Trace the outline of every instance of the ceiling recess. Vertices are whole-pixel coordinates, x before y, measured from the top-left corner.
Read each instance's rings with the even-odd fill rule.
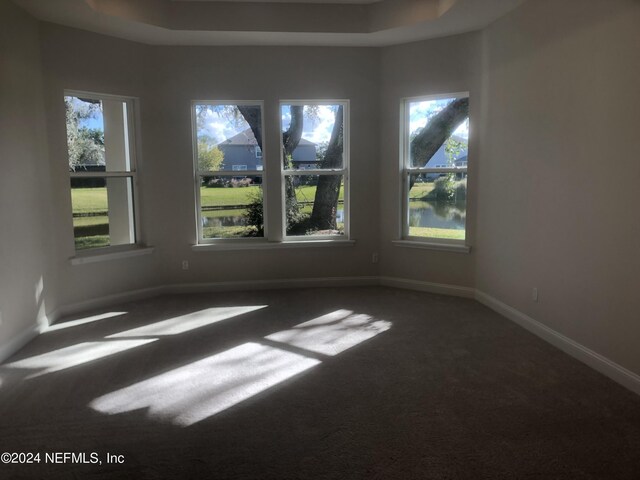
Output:
[[[59,0],[53,1],[31,0],[13,0],[39,19],[46,21],[149,44],[172,45],[312,45],[335,46],[384,46],[456,34],[481,29],[520,4],[525,0],[336,0],[324,1],[304,0],[254,1],[236,0]]]

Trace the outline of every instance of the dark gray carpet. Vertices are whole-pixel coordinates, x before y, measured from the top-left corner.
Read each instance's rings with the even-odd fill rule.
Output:
[[[385,288],[344,288],[170,296],[126,304],[91,314],[120,311],[127,314],[45,333],[0,367],[0,450],[7,452],[68,452],[124,455],[124,465],[58,463],[0,466],[0,478],[94,479],[111,478],[142,479],[184,478],[229,479],[607,479],[640,479],[640,398],[559,351],[474,301]],[[110,415],[90,407],[95,400],[168,372],[185,372],[183,367],[225,352],[247,343],[299,356],[298,367],[312,359],[319,364],[198,422],[185,426],[141,408]],[[268,307],[189,331],[160,337],[156,341],[85,363],[77,351],[73,367],[43,373],[51,364],[24,367],[40,355],[87,342],[108,343],[106,336],[212,307],[262,305]],[[274,341],[264,337],[340,309],[371,316],[369,322],[339,325],[332,335],[354,328],[379,334],[333,356]],[[180,402],[184,394],[201,405],[226,393],[207,390],[210,382],[181,384],[181,376],[171,379],[165,391],[143,390],[131,401],[158,400],[164,395],[165,409],[175,412],[190,406]],[[68,348],[51,360],[60,368],[69,358]],[[382,321],[392,323],[387,331],[378,328]],[[221,371],[233,371],[234,364],[224,364]],[[256,363],[257,372],[272,365]],[[220,381],[212,370],[212,385]]]

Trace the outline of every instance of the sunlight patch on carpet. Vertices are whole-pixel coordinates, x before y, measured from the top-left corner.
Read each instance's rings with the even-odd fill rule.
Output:
[[[133,340],[86,342],[52,351],[47,353],[31,357],[4,365],[6,367],[20,369],[44,369],[26,378],[31,378],[50,373],[67,369],[81,365],[150,343],[157,339],[140,339]]]
[[[391,327],[391,322],[380,320],[374,320],[371,316],[364,314],[356,314],[348,310],[338,310],[295,326],[291,329],[275,333],[264,338],[269,340],[287,344],[299,348],[330,356],[334,356],[387,330]]]
[[[140,327],[110,335],[105,338],[116,338],[131,337],[160,336],[177,335],[218,322],[267,307],[266,305],[259,305],[257,306],[216,307],[176,317]]]
[[[148,408],[148,415],[152,418],[167,421],[180,426],[188,426],[208,418],[319,364],[319,360],[256,343],[246,343],[221,353],[159,375],[105,395],[92,401],[89,406],[100,413],[115,414]]]

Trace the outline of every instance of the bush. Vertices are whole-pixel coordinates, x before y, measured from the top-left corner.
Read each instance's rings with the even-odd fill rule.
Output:
[[[433,197],[438,200],[452,200],[456,194],[455,187],[456,189],[454,180],[453,175],[448,174],[439,178],[434,181],[434,188],[431,193]]]
[[[467,190],[467,182],[466,178],[465,178],[455,183],[455,195],[456,201],[459,201],[466,200]]]
[[[263,199],[261,190],[251,197],[251,202],[247,207],[244,216],[247,226],[255,227],[249,231],[251,232],[247,236],[264,236],[264,222]]]
[[[231,177],[221,177],[215,178],[203,179],[203,183],[206,187],[211,188],[235,188],[248,187],[253,183],[253,179],[248,177],[237,180]]]
[[[243,178],[239,180],[233,179],[232,177],[230,184],[232,188],[245,187],[247,187],[252,184],[252,179],[250,178]]]
[[[224,188],[229,186],[229,181],[224,178],[203,178],[203,185],[209,188]]]

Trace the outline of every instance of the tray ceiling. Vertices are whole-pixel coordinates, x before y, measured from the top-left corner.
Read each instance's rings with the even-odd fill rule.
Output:
[[[288,45],[349,46],[385,46],[462,33],[481,29],[519,5],[525,0],[335,0],[320,2],[316,0],[280,0],[276,2],[265,0],[191,0],[13,0],[41,20],[149,44],[168,45]]]

